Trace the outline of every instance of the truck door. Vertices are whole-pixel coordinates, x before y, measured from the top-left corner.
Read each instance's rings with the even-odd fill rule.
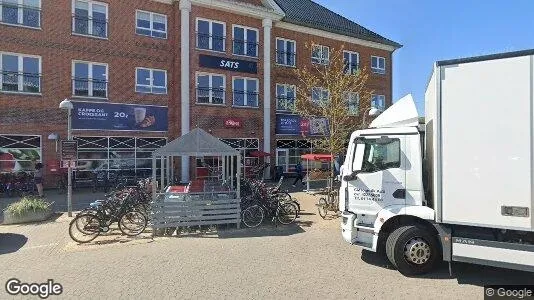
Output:
[[[356,175],[347,182],[349,211],[357,211],[362,214],[376,215],[382,208],[393,205],[404,205],[406,194],[405,186],[406,180],[406,173],[405,168],[407,160],[402,150],[405,147],[406,141],[404,136],[365,136],[367,137],[357,139],[352,158],[352,173]]]

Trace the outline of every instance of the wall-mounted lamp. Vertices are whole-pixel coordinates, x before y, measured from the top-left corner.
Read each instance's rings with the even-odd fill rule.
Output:
[[[57,133],[52,133],[48,135],[48,140],[53,140],[55,141],[55,145],[56,153],[58,152],[58,140],[60,139],[60,135]]]

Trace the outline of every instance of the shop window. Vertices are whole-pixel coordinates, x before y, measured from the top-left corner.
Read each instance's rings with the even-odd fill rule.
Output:
[[[354,116],[358,115],[359,111],[359,97],[358,93],[354,92],[348,92],[344,94],[345,100],[348,106],[348,108],[349,114]]]
[[[371,56],[371,69],[373,73],[381,74],[385,74],[386,73],[385,66],[385,57]]]
[[[0,172],[34,171],[35,162],[41,162],[42,160],[41,136],[33,135],[4,135],[0,135]]]
[[[296,89],[295,85],[283,84],[276,84],[276,95],[277,111],[292,111],[295,109],[296,93]]]
[[[197,75],[197,103],[202,104],[213,104],[220,105],[224,104],[225,100],[225,75],[210,74],[206,74],[202,73]]]
[[[313,45],[312,48],[312,63],[317,64],[325,65],[329,64],[329,47],[321,45]]]
[[[142,93],[163,94],[167,94],[167,71],[165,70],[154,69],[142,68],[136,68],[136,92]]]
[[[259,85],[258,79],[248,78],[244,78],[234,77],[233,82],[233,105],[239,107],[258,107],[258,99],[259,95],[258,91]]]
[[[372,95],[372,99],[371,103],[372,107],[374,107],[380,110],[384,110],[385,108],[385,96],[383,95]]]
[[[256,29],[235,25],[233,27],[233,54],[246,56],[253,57],[258,57],[258,41],[259,37],[258,30]]]
[[[2,0],[0,3],[0,23],[23,26],[27,27],[40,28],[41,26],[41,0]]]
[[[196,23],[197,41],[197,49],[203,49],[224,52],[225,50],[225,31],[225,23],[209,20],[202,19],[198,18]]]
[[[102,98],[107,98],[108,94],[108,65],[106,64],[89,62],[75,61],[73,63],[73,96]]]
[[[9,92],[40,93],[41,91],[41,57],[10,53],[0,53],[0,91]]]
[[[101,2],[91,1],[73,0],[73,33],[102,38],[108,38],[108,4]]]
[[[280,65],[293,67],[296,66],[296,41],[280,38],[276,38],[276,63]]]
[[[344,60],[345,68],[344,70],[345,74],[356,74],[359,64],[359,54],[356,52],[347,51],[343,51],[343,56]]]
[[[158,38],[167,39],[167,16],[162,14],[138,10],[136,13],[136,33],[142,35]]]

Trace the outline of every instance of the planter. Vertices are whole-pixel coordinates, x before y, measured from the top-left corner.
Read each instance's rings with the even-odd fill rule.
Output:
[[[44,211],[30,211],[25,214],[21,215],[17,215],[9,213],[6,211],[3,212],[4,220],[2,224],[4,225],[26,223],[43,221],[49,219],[53,215],[53,211],[49,209]]]

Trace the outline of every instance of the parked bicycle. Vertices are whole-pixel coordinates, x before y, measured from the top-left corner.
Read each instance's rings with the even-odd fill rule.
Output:
[[[36,194],[36,187],[35,182],[33,178],[33,173],[29,172],[21,171],[14,173],[4,173],[0,174],[0,192],[8,197],[19,196],[19,197]]]
[[[321,217],[325,219],[329,211],[333,212],[338,215],[339,209],[339,187],[332,179],[332,185],[326,189],[325,197],[320,197],[316,205],[318,208],[318,212]]]

